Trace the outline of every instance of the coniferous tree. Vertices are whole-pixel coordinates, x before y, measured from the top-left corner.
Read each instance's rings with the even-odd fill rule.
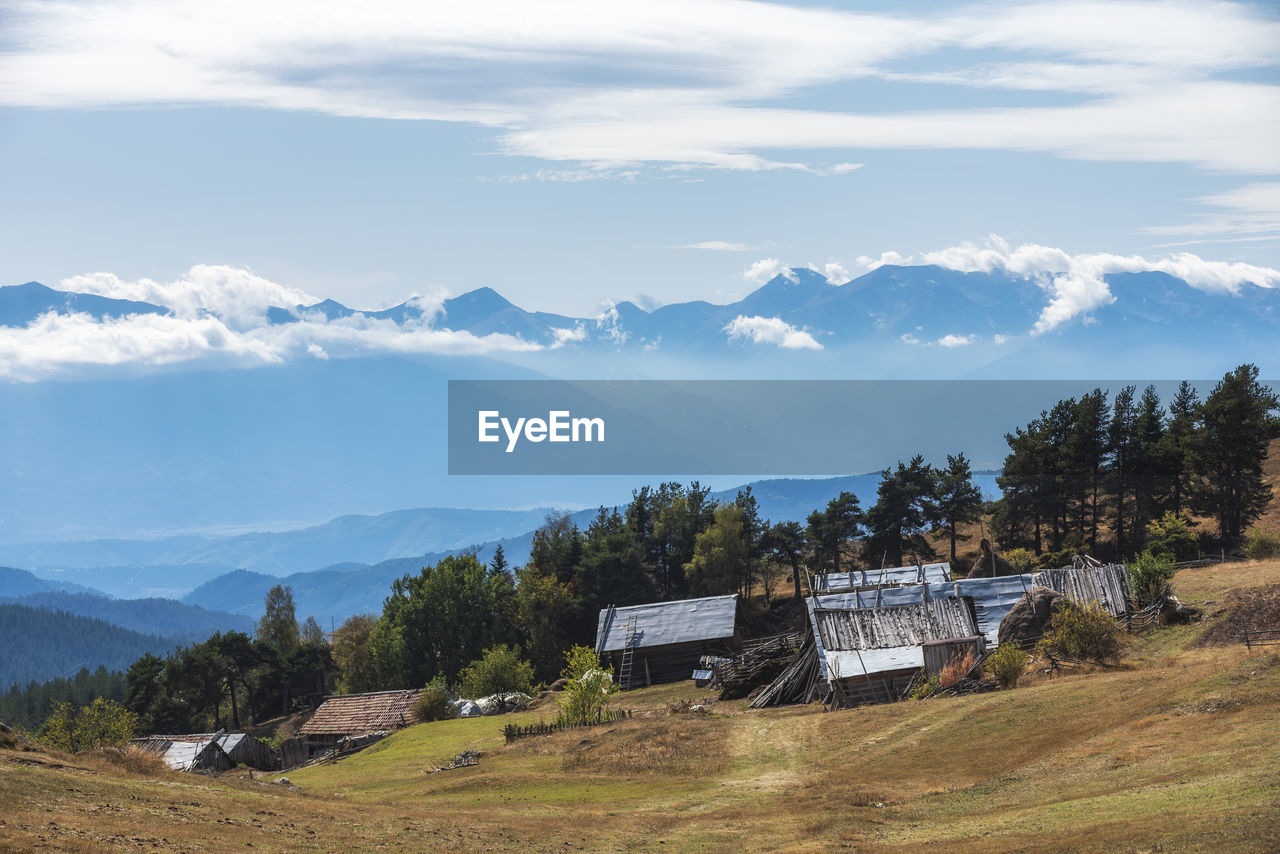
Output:
[[[1202,430],[1195,444],[1194,467],[1200,481],[1197,508],[1217,521],[1219,535],[1226,544],[1232,546],[1239,544],[1248,525],[1261,515],[1271,498],[1272,490],[1263,477],[1262,468],[1271,441],[1280,437],[1280,420],[1274,413],[1280,406],[1280,398],[1269,388],[1257,383],[1258,367],[1246,363],[1227,373],[1206,398],[1201,408]]]
[[[981,490],[974,484],[969,462],[963,454],[947,455],[947,468],[938,472],[937,495],[937,509],[943,528],[949,540],[951,562],[955,562],[957,557],[957,542],[971,536],[959,533],[959,526],[977,521],[980,517],[983,501]]]
[[[1167,497],[1166,506],[1178,516],[1191,505],[1191,494],[1195,484],[1194,471],[1194,443],[1200,430],[1201,406],[1196,390],[1185,379],[1181,384],[1169,408],[1170,417],[1164,437],[1164,448],[1161,456]]]
[[[1133,503],[1130,498],[1134,488],[1135,466],[1137,462],[1137,445],[1135,431],[1137,412],[1134,401],[1135,387],[1126,385],[1116,396],[1108,436],[1111,461],[1110,472],[1110,483],[1117,554],[1124,555],[1132,537]]]
[[[804,531],[798,522],[791,521],[778,523],[770,527],[764,538],[764,548],[766,552],[792,569],[795,599],[802,598],[800,579],[800,567],[805,548],[805,538]]]
[[[899,462],[896,470],[887,469],[882,472],[876,503],[865,515],[869,532],[867,548],[872,565],[898,566],[904,563],[904,555],[911,554],[920,559],[931,559],[938,556],[924,536],[924,532],[935,526],[939,518],[935,494],[936,473],[918,454],[906,466]]]

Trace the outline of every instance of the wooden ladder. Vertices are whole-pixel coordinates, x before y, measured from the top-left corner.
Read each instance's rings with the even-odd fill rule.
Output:
[[[637,639],[637,616],[633,613],[629,617],[624,630],[624,647],[622,651],[622,659],[619,674],[619,684],[622,690],[629,690],[631,686],[633,659],[634,650]]]

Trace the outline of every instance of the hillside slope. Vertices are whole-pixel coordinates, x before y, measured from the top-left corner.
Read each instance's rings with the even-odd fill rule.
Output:
[[[12,598],[0,598],[0,604],[22,605],[97,619],[133,631],[145,634],[156,634],[188,641],[203,641],[215,632],[232,630],[253,633],[254,621],[248,617],[160,598],[132,599],[114,599],[88,594],[59,592],[55,591]]]
[[[741,702],[717,703],[709,715],[670,713],[673,701],[703,696],[689,682],[632,692],[619,701],[636,713],[627,723],[504,744],[496,720],[483,718],[417,725],[340,762],[288,773],[297,790],[236,772],[216,779],[162,773],[155,778],[104,769],[100,760],[0,751],[0,795],[9,846],[79,848],[135,844],[154,850],[246,847],[269,851],[375,849],[563,851],[567,850],[706,851],[1059,851],[1066,850],[1263,852],[1280,848],[1280,744],[1274,736],[1274,706],[1280,695],[1280,654],[1240,646],[1201,648],[1195,642],[1221,615],[1206,624],[1164,629],[1129,639],[1122,668],[1035,681],[1014,691],[823,713],[816,706],[748,712]],[[1229,589],[1280,583],[1280,562],[1182,572],[1174,584],[1180,597],[1213,610]],[[463,749],[481,750],[480,765],[432,774]],[[550,708],[503,719],[521,723],[550,716]]]

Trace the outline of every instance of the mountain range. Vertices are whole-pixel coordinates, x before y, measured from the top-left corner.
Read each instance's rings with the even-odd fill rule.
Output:
[[[550,349],[741,351],[760,342],[750,336],[728,334],[735,318],[772,319],[808,333],[821,348],[861,347],[871,343],[920,344],[939,341],[947,336],[1008,340],[1027,336],[1051,296],[1040,281],[1003,272],[963,272],[936,265],[883,265],[842,285],[807,267],[785,270],[740,300],[723,305],[696,300],[647,310],[631,301],[619,301],[597,317],[575,317],[517,307],[491,287],[483,287],[434,304],[414,299],[383,310],[359,310],[328,299],[309,305],[273,306],[266,309],[265,322],[278,326],[303,322],[326,323],[356,317],[472,333],[477,336],[506,335]],[[1102,277],[1113,296],[1054,332],[1074,340],[1092,328],[1133,335],[1221,332],[1250,337],[1275,333],[1280,327],[1280,288],[1243,286],[1235,294],[1202,290],[1162,271],[1110,273]],[[136,314],[169,314],[170,310],[157,304],[54,290],[36,282],[0,288],[0,326],[24,326],[45,312],[86,314],[100,320]]]

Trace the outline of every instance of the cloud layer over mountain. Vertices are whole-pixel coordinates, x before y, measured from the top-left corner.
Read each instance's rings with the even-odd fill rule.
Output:
[[[611,303],[595,318],[573,318],[522,309],[487,287],[448,300],[443,292],[414,297],[390,309],[358,311],[239,269],[199,264],[172,282],[128,281],[104,272],[63,279],[57,292],[33,285],[0,289],[0,319],[0,378],[27,382],[89,366],[126,366],[137,370],[186,363],[238,366],[375,354],[509,355],[583,347],[665,349],[724,347],[812,351],[849,346],[881,329],[907,345],[927,340],[951,350],[987,340],[998,345],[1015,336],[1035,336],[1061,329],[1118,302],[1110,281],[1118,274],[1162,274],[1185,283],[1184,292],[1159,295],[1176,315],[1178,304],[1211,297],[1226,312],[1235,300],[1263,292],[1280,294],[1280,271],[1246,264],[1210,261],[1185,252],[1157,259],[1106,254],[1070,254],[1058,248],[1030,244],[1014,247],[995,236],[984,246],[965,244],[910,258],[891,252],[857,259],[863,276],[852,280],[840,264],[786,268],[774,257],[753,263],[743,276],[763,285],[751,295],[726,307],[694,302],[646,310],[631,303]],[[939,285],[930,269],[988,276],[978,284]],[[875,279],[874,272],[914,263],[934,266],[906,267],[890,281]],[[1003,302],[1019,310],[999,309]]]

